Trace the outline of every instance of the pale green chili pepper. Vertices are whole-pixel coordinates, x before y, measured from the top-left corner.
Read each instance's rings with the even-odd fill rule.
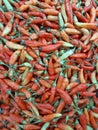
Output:
[[[13,7],[11,5],[8,0],[3,0],[4,3],[8,11],[13,11]]]
[[[46,122],[46,124],[45,122],[41,129],[42,130],[47,130],[48,126],[49,128],[50,122]]]
[[[3,23],[1,21],[0,24],[0,29],[4,29]]]
[[[75,50],[75,48],[72,49],[67,51],[61,56],[60,55],[60,60],[64,60],[65,59],[73,54]]]
[[[59,13],[58,17],[59,21],[59,24],[61,31],[65,26],[61,13]]]

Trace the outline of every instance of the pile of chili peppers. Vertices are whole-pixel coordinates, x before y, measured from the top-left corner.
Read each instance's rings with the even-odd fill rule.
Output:
[[[98,130],[98,1],[96,0],[14,0],[0,0],[0,130]]]

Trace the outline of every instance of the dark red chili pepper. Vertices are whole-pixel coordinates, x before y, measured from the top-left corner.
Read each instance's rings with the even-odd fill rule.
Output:
[[[78,18],[80,22],[88,22],[88,21],[80,12],[76,11],[74,12],[77,17]]]
[[[63,99],[66,104],[71,104],[72,102],[72,100],[67,91],[64,91],[60,89],[57,89],[57,91],[60,95],[62,99]]]
[[[86,117],[84,113],[82,113],[79,117],[79,119],[80,123],[83,128],[83,130],[87,130],[87,122]]]
[[[78,92],[84,91],[87,87],[87,85],[85,84],[79,84],[79,85],[72,89],[70,93],[70,95],[73,95],[77,93]]]
[[[39,49],[44,52],[49,52],[57,50],[61,45],[62,44],[53,44],[55,45],[50,44],[52,45],[43,46]]]

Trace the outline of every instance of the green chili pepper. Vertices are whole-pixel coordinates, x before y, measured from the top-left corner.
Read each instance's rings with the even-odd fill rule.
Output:
[[[74,53],[75,49],[75,48],[72,49],[67,51],[61,56],[60,57],[61,60],[63,60],[70,56]]]
[[[48,126],[49,128],[50,122],[47,122],[42,126],[41,130],[47,130]]]
[[[11,5],[8,0],[3,0],[4,3],[8,11],[13,11],[13,7]]]
[[[65,26],[61,13],[59,13],[58,17],[59,21],[59,24],[61,31]]]

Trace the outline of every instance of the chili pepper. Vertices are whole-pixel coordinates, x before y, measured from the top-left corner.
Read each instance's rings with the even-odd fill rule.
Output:
[[[15,51],[13,54],[12,54],[10,58],[9,63],[11,65],[15,64],[15,63],[17,60],[20,54],[20,50]]]
[[[40,64],[33,61],[29,62],[38,70],[46,70],[46,68],[41,65]]]
[[[67,86],[69,83],[69,82],[68,78],[65,77],[62,82],[60,89],[63,90],[65,90]]]
[[[27,74],[25,77],[24,82],[23,80],[21,84],[24,85],[28,84],[31,80],[33,75],[32,70],[32,68]]]
[[[49,76],[50,75],[54,75],[54,71],[53,62],[52,58],[50,58],[48,66],[49,66],[48,69]]]
[[[62,44],[54,44],[56,45],[52,45],[42,46],[40,49],[41,51],[49,53],[47,52],[49,52],[57,50],[61,45]]]
[[[42,46],[44,45],[40,42],[34,40],[30,41],[32,40],[26,40],[25,43],[27,46],[32,47],[37,47]]]
[[[76,53],[78,54],[73,54],[69,57],[74,58],[86,58],[86,54],[82,53]]]
[[[71,28],[73,29],[69,28],[67,28],[66,27],[65,32],[70,35],[71,34],[72,35],[77,34],[81,34],[77,29]]]
[[[34,104],[29,101],[27,103],[31,108],[36,116],[36,118],[39,118],[40,117],[39,112],[35,106]]]
[[[8,79],[4,79],[4,82],[13,89],[16,90],[17,90],[23,86],[18,86],[20,85]]]
[[[5,84],[7,83],[3,81],[5,80],[0,79],[0,85],[4,91],[4,92],[8,92],[7,91],[9,88],[7,84]]]
[[[57,91],[60,95],[62,99],[63,99],[66,104],[71,104],[72,103],[72,99],[71,98],[67,92],[68,91],[64,91],[60,89],[57,89]]]
[[[72,7],[69,0],[65,0],[65,5],[66,9],[65,7],[68,18],[68,22],[73,23],[73,16],[72,11]]]
[[[91,38],[90,40],[92,41],[96,39],[97,39],[98,35],[98,32],[95,32]]]
[[[10,33],[12,29],[12,24],[13,20],[11,19],[7,24],[2,33],[2,36],[8,35]]]
[[[83,12],[87,12],[90,11],[91,7],[92,8],[92,3],[87,6],[83,8]]]
[[[93,129],[97,130],[96,129],[98,128],[96,122],[94,118],[91,110],[90,110],[89,114],[90,118],[90,121],[92,125]]]
[[[88,22],[88,21],[80,12],[76,11],[74,12],[77,17],[80,21],[81,22]]]
[[[78,85],[79,85],[78,82],[73,82],[68,84],[66,89],[68,90],[72,89]]]
[[[62,30],[60,31],[61,37],[65,42],[69,42],[69,37],[64,30]]]
[[[52,38],[52,34],[45,32],[40,32],[39,37],[48,38]]]
[[[45,25],[54,29],[59,29],[59,25],[55,23],[53,23],[49,21],[45,21],[44,25],[45,23]]]
[[[26,98],[30,98],[31,96],[30,92],[28,91],[24,88],[23,87],[20,91],[25,94]]]
[[[61,11],[61,13],[65,23],[67,23],[67,16],[65,8],[65,6],[66,5],[62,4]]]
[[[50,123],[48,122],[44,123],[44,124],[41,129],[41,130],[45,130],[49,127]]]
[[[79,73],[79,79],[81,83],[86,83],[86,81],[84,77],[83,70],[82,68]]]
[[[96,10],[93,6],[93,9],[92,7],[90,13],[91,15],[90,23],[91,21],[92,23],[95,22],[96,16]]]
[[[65,26],[61,13],[60,12],[58,16],[59,20],[59,23],[60,29],[63,29]]]
[[[87,85],[85,84],[79,84],[79,85],[72,89],[70,93],[70,95],[72,95],[78,92],[84,91],[87,87]]]
[[[56,81],[54,81],[53,86],[51,89],[51,94],[49,98],[49,103],[52,103],[54,100],[56,93]]]
[[[17,104],[22,110],[26,110],[27,108],[26,104],[25,103],[19,96],[15,96],[15,101]]]
[[[78,130],[83,130],[82,126],[80,125],[78,120],[76,120],[75,125],[75,129]]]
[[[45,122],[47,122],[53,120],[55,118],[61,117],[63,115],[59,113],[52,113],[54,114],[50,114],[42,117],[42,121]]]
[[[83,128],[83,130],[86,130],[87,126],[87,122],[86,117],[83,112],[79,117],[79,119],[80,123]]]
[[[96,78],[96,71],[93,71],[91,74],[91,80],[93,84],[95,84],[97,90],[98,88],[98,84]]]
[[[51,114],[54,113],[50,110],[45,108],[40,108],[42,107],[37,106],[40,111],[44,114]]]
[[[79,27],[82,27],[88,29],[96,29],[97,28],[97,24],[95,23],[88,23],[76,22],[75,25]]]
[[[63,129],[69,130],[73,130],[74,129],[70,126],[66,124],[59,123],[58,125],[57,123],[58,128]]]
[[[60,60],[64,60],[65,59],[74,53],[75,49],[76,48],[74,48],[70,50],[65,52],[61,57],[60,55]]]
[[[64,78],[63,73],[61,72],[58,79],[57,83],[56,88],[60,88],[63,80]]]
[[[24,46],[22,45],[17,44],[9,41],[7,41],[6,44],[9,48],[14,49],[20,49],[20,50],[24,48]]]
[[[95,96],[96,93],[87,92],[83,92],[79,94],[82,96],[92,96],[90,97]]]
[[[37,103],[37,107],[38,106],[42,108],[48,109],[52,111],[54,110],[54,107],[48,103],[40,104],[42,103]]]
[[[33,124],[26,124],[24,125],[18,125],[19,127],[25,130],[29,130],[27,129],[32,130],[32,128],[35,130],[39,130],[40,128],[41,127]]]
[[[14,114],[10,113],[9,116],[11,120],[18,123],[22,123],[23,119],[20,115],[16,114]]]
[[[44,18],[45,16],[45,14],[41,12],[37,11],[39,12],[35,12],[34,11],[27,13],[31,16],[41,17]]]
[[[62,100],[60,100],[60,102],[56,110],[57,113],[61,113],[65,106],[65,102]]]
[[[98,113],[98,107],[94,107],[93,110],[93,112]]]
[[[49,98],[50,94],[49,92],[44,92],[46,93],[42,95],[41,100],[43,102],[47,100]]]
[[[8,11],[13,11],[13,7],[11,5],[8,0],[3,0],[4,3]]]
[[[42,79],[39,80],[39,81],[41,85],[46,86],[44,87],[50,88],[51,87],[50,83],[49,83],[46,81]]]

